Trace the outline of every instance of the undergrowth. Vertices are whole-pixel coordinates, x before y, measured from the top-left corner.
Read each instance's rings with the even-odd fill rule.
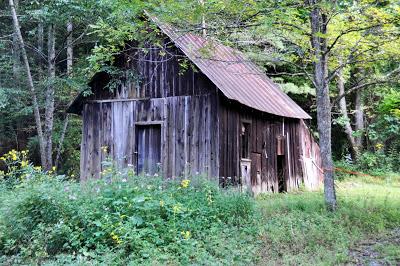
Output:
[[[322,192],[307,192],[287,194],[262,195],[258,201],[259,209],[262,214],[263,245],[261,265],[332,265],[354,263],[349,251],[356,246],[359,241],[385,233],[400,227],[400,184],[395,177],[391,182],[379,179],[374,184],[370,177],[362,177],[356,178],[347,176],[342,182],[337,182],[338,211],[334,213],[327,212],[324,203]]]
[[[8,187],[9,182],[4,182],[0,199],[0,264],[80,264],[111,264],[115,265],[162,264],[251,264],[257,260],[257,242],[255,241],[258,229],[255,225],[254,199],[230,190],[221,190],[217,185],[199,177],[191,180],[170,181],[152,176],[136,176],[130,168],[119,171],[109,162],[101,180],[93,180],[80,184],[65,177],[44,173],[34,173],[28,177],[17,176],[12,188]]]
[[[14,153],[5,158],[11,162],[8,173],[0,173],[0,216],[0,264],[8,265],[25,264],[58,265],[126,265],[151,264],[186,265],[191,264],[210,265],[328,265],[354,263],[349,251],[361,240],[400,228],[400,178],[394,174],[389,177],[345,176],[341,182],[337,182],[338,210],[334,214],[326,211],[322,192],[301,192],[286,194],[265,194],[253,199],[232,189],[222,189],[216,184],[199,177],[181,180],[166,180],[153,176],[138,176],[129,168],[120,171],[110,162],[105,162],[101,180],[92,180],[82,183],[35,168],[27,162],[18,160],[19,153]],[[396,264],[395,245],[386,251]]]

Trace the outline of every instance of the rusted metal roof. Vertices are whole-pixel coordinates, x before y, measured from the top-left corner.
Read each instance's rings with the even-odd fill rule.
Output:
[[[169,25],[162,23],[154,16],[149,16],[160,28],[175,44],[219,89],[227,98],[237,101],[245,105],[258,110],[272,114],[284,117],[307,119],[312,118],[288,96],[271,80],[267,76],[257,65],[247,59],[243,53],[214,41],[210,41],[198,35],[188,32],[181,31]]]

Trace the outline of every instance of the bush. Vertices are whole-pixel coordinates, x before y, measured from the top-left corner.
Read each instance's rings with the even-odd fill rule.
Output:
[[[41,167],[36,167],[31,164],[27,159],[29,150],[20,151],[12,150],[0,157],[0,161],[5,165],[6,171],[0,171],[0,185],[5,188],[11,189],[18,185],[24,180],[30,179],[34,177],[37,179],[41,177],[46,172],[42,172]],[[48,173],[50,174],[54,172],[55,168]]]
[[[370,175],[384,178],[394,173],[399,173],[400,161],[399,157],[400,153],[394,147],[385,152],[380,146],[377,151],[373,152],[369,151],[365,151],[360,154],[356,162],[349,160],[344,160],[336,162],[335,164],[337,167],[356,172],[360,172],[365,173]],[[340,180],[341,180],[349,175],[346,173],[342,173],[339,171],[335,173]]]
[[[120,172],[109,162],[109,166],[103,173],[103,180],[91,180],[82,184],[69,180],[62,176],[57,177],[47,173],[34,172],[30,178],[22,180],[15,187],[4,189],[0,199],[0,255],[17,258],[35,263],[42,260],[60,258],[66,259],[65,254],[75,254],[72,259],[96,260],[100,262],[104,259],[104,263],[110,260],[123,264],[129,263],[202,263],[206,264],[223,263],[233,263],[239,261],[254,261],[256,248],[254,241],[257,231],[253,226],[254,214],[254,201],[248,196],[219,189],[218,185],[201,179],[177,181],[166,181],[156,177],[136,176],[130,168]],[[245,248],[235,252],[231,252],[239,242],[246,243]],[[114,257],[102,256],[111,253]]]
[[[361,170],[368,171],[383,172],[388,172],[392,170],[391,158],[384,154],[383,151],[379,151],[375,152],[366,151],[361,154],[360,155],[357,161],[358,168]]]

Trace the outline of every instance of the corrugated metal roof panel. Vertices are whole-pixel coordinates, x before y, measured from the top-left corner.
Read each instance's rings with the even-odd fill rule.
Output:
[[[246,58],[241,52],[216,42],[212,42],[198,35],[188,32],[180,31],[166,24],[161,23],[157,18],[150,16],[151,18],[160,28],[207,77],[216,85],[227,98],[237,101],[245,105],[258,110],[280,116],[305,119],[312,118],[288,96],[260,70],[260,68]]]

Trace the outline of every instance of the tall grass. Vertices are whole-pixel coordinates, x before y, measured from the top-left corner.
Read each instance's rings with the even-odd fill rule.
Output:
[[[323,204],[323,194],[319,192],[306,192],[295,194],[286,194],[265,196],[258,201],[259,209],[262,213],[263,245],[261,264],[272,265],[333,265],[343,263],[351,263],[352,259],[349,255],[349,249],[355,245],[360,240],[400,227],[400,188],[395,184],[388,185],[376,184],[367,184],[363,182],[347,181],[338,183],[338,196],[339,210],[334,213],[327,212]]]

